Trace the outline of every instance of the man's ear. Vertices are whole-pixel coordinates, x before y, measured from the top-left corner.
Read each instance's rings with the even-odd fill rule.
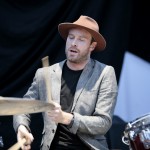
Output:
[[[94,50],[97,44],[97,42],[92,42],[90,46],[91,53],[93,50]]]

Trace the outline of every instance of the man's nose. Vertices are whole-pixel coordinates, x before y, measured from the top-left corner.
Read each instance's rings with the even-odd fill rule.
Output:
[[[77,46],[77,41],[75,40],[72,41],[72,46],[76,46],[75,47]]]

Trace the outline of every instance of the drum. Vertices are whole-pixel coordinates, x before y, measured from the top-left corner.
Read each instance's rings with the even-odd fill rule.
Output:
[[[132,150],[150,150],[150,113],[148,114],[146,114],[128,123],[125,128],[124,134],[122,138],[123,143],[127,145],[129,145],[129,149]]]

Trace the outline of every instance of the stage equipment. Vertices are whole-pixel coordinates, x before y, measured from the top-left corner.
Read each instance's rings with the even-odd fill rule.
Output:
[[[150,113],[144,115],[140,117],[139,117],[132,121],[127,124],[125,128],[124,135],[122,138],[123,143],[127,145],[129,145],[129,149],[132,150],[150,150]]]

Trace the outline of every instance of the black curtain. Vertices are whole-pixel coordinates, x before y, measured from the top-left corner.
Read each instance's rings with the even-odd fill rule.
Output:
[[[105,51],[93,53],[92,57],[115,68],[118,83],[121,70],[124,52],[128,50],[141,56],[141,52],[136,53],[138,39],[142,43],[143,41],[139,34],[135,34],[137,30],[139,31],[137,22],[139,18],[136,14],[142,18],[142,13],[137,13],[141,7],[141,3],[137,1],[129,0],[63,0],[59,1],[51,0],[1,0],[0,3],[0,72],[0,96],[11,97],[22,97],[25,93],[30,85],[34,76],[36,70],[40,67],[42,67],[41,59],[48,55],[49,59],[51,65],[66,58],[64,53],[65,41],[60,36],[57,29],[59,23],[64,22],[71,22],[77,20],[82,15],[87,15],[94,18],[100,24],[100,31],[106,40],[107,44]],[[4,142],[4,149],[8,148],[16,142],[16,135],[12,126],[12,116],[0,116],[0,136],[2,135]],[[114,118],[114,123],[110,131],[107,135],[110,148],[117,148],[128,149],[121,143],[121,137],[125,124],[123,121],[118,125],[118,119]],[[33,148],[37,149],[37,147],[40,143],[43,124],[41,114],[32,115],[33,119],[31,127],[35,135],[35,140],[33,144]],[[148,48],[142,44],[138,50],[142,52],[142,57],[149,61],[150,56],[148,52],[143,53],[143,48]],[[118,134],[118,143],[114,138],[113,131]],[[145,26],[141,22],[142,30]],[[142,4],[142,8],[146,5]],[[144,13],[147,14],[145,9]],[[119,131],[118,126],[121,128]]]

